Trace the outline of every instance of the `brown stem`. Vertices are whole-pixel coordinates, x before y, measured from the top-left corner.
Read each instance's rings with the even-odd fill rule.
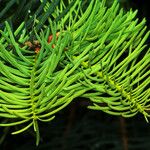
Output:
[[[122,117],[119,119],[120,123],[120,130],[123,144],[123,148],[124,150],[128,150],[128,139],[126,127],[125,119]]]

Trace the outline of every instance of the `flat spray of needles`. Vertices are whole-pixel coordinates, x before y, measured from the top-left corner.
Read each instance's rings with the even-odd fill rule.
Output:
[[[111,7],[107,7],[104,0],[91,0],[86,9],[83,9],[83,4],[81,0],[77,0],[73,2],[69,0],[66,6],[62,0],[54,7],[52,2],[46,2],[44,9],[46,15],[53,7],[52,16],[39,20],[34,17],[34,24],[41,25],[43,20],[48,22],[37,32],[37,28],[33,27],[32,31],[38,44],[38,47],[32,45],[33,43],[21,45],[18,43],[27,43],[30,39],[30,34],[27,34],[26,29],[25,22],[22,22],[15,32],[13,32],[8,22],[5,22],[5,27],[0,32],[0,109],[0,115],[1,121],[0,126],[18,126],[17,130],[11,134],[18,134],[32,127],[36,134],[36,144],[38,145],[40,138],[38,122],[48,122],[54,119],[56,113],[64,108],[77,98],[85,98],[89,103],[88,109],[99,110],[112,115],[127,117],[131,117],[139,113],[143,114],[147,122],[150,116],[149,112],[150,106],[150,68],[150,48],[145,44],[149,36],[149,33],[146,28],[144,18],[141,22],[136,17],[137,11],[133,12],[132,10],[125,12],[119,6],[117,0],[114,1]],[[18,41],[15,38],[19,36]]]

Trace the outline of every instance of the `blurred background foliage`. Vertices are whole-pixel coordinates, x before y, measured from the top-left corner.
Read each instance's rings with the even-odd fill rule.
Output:
[[[14,27],[21,23],[23,21],[31,22],[29,21],[32,21],[28,18],[36,13],[36,15],[40,14],[42,12],[42,8],[45,6],[40,5],[40,0],[33,0],[29,1],[25,0],[0,0],[0,27],[2,27],[5,20],[9,20],[13,25]],[[148,18],[149,16],[148,9],[148,5],[146,0],[118,0],[122,8],[123,7],[125,11],[129,10],[131,7],[133,10],[138,9],[138,17],[142,19],[144,17]],[[110,6],[112,4],[113,0],[109,0],[108,2],[107,0],[107,5]],[[85,5],[86,4],[90,2],[90,0],[84,0]],[[150,19],[147,19],[148,24],[150,23]],[[67,4],[67,0],[63,0],[66,1]],[[47,0],[43,0],[45,1]],[[85,6],[86,8],[86,5]]]
[[[150,144],[150,125],[145,122],[143,116],[138,116],[128,119],[118,117],[110,116],[102,112],[88,110],[84,107],[85,103],[83,99],[79,101],[77,100],[75,104],[73,103],[63,110],[56,115],[56,119],[49,123],[44,124],[40,124],[41,131],[42,135],[41,140],[39,147],[35,148],[35,141],[34,134],[29,129],[27,133],[13,136],[9,134],[13,128],[0,128],[0,133],[1,137],[0,144],[0,150],[50,150],[102,150],[149,150]],[[32,16],[36,15],[42,17],[44,14],[43,10],[44,2],[42,6],[39,0],[0,0],[0,29],[3,29],[4,25],[4,21],[8,20],[14,30],[15,30],[22,21],[25,21],[27,29],[31,29],[33,24],[33,20]],[[148,29],[150,26],[150,18],[148,8],[148,3],[144,0],[118,0],[121,6],[126,11],[132,8],[133,10],[138,9],[138,17],[141,21],[146,16]],[[113,0],[109,0],[108,4],[106,5],[110,6]],[[91,1],[89,0],[85,0],[85,4]]]

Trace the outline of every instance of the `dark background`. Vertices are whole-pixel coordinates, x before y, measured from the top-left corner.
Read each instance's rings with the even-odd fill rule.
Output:
[[[67,108],[56,114],[56,118],[52,122],[48,123],[40,123],[40,127],[41,139],[40,144],[37,148],[35,145],[35,140],[34,133],[30,130],[22,134],[16,135],[10,135],[11,131],[15,131],[15,128],[0,128],[0,136],[5,133],[6,135],[1,145],[0,146],[0,150],[150,150],[150,124],[146,123],[143,116],[139,115],[132,118],[125,119],[120,117],[112,116],[99,111],[92,111],[85,108],[84,104],[84,100],[79,99],[70,104]],[[4,24],[3,24],[5,20],[10,20],[14,28],[18,26],[22,21],[28,18],[27,8],[31,8],[31,13],[35,11],[38,8],[39,2],[38,0],[31,1],[25,2],[25,8],[21,5],[20,1],[12,6],[3,16],[0,16],[0,28],[2,29]],[[150,18],[148,8],[149,6],[147,0],[120,0],[121,7],[124,7],[125,11],[129,10],[131,7],[133,10],[138,9],[138,13],[137,17],[141,20],[146,16],[148,29],[150,28]],[[8,4],[9,0],[0,0],[0,11]],[[32,2],[37,3],[33,6]]]
[[[125,119],[121,117],[111,116],[102,112],[98,111],[94,111],[86,109],[84,105],[84,100],[81,102],[76,102],[78,101],[74,102],[66,108],[57,114],[55,119],[48,123],[40,123],[39,125],[40,127],[41,139],[40,143],[38,147],[36,147],[34,134],[32,131],[32,129],[18,135],[12,135],[8,134],[16,128],[11,128],[4,141],[1,146],[0,150],[149,150],[150,144],[150,124],[146,123],[142,115],[138,115],[132,118]]]

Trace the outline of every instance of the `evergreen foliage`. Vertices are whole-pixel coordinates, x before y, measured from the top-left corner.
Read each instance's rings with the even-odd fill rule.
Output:
[[[27,22],[22,22],[14,32],[12,26],[6,21],[1,30],[0,47],[0,113],[1,121],[0,126],[15,126],[20,125],[21,128],[11,134],[17,134],[27,130],[32,126],[36,134],[36,144],[38,145],[40,139],[38,122],[48,122],[54,119],[56,113],[64,108],[78,97],[83,97],[90,101],[88,108],[95,110],[100,110],[112,115],[119,115],[125,117],[132,117],[138,113],[142,113],[147,121],[149,116],[150,96],[150,90],[149,86],[150,82],[150,50],[145,43],[149,35],[149,31],[146,31],[145,18],[140,23],[136,17],[137,11],[133,12],[132,10],[124,13],[123,9],[120,9],[117,0],[109,7],[105,5],[105,0],[92,0],[84,10],[85,1],[77,0],[69,0],[65,2],[62,0],[54,0],[50,2],[45,0],[41,0],[41,5],[29,18]],[[38,47],[31,46],[24,44],[28,41],[35,42],[36,39],[39,42]],[[0,14],[2,17],[9,7],[7,6]],[[49,37],[53,38],[48,42]],[[36,47],[40,52],[36,52]]]

